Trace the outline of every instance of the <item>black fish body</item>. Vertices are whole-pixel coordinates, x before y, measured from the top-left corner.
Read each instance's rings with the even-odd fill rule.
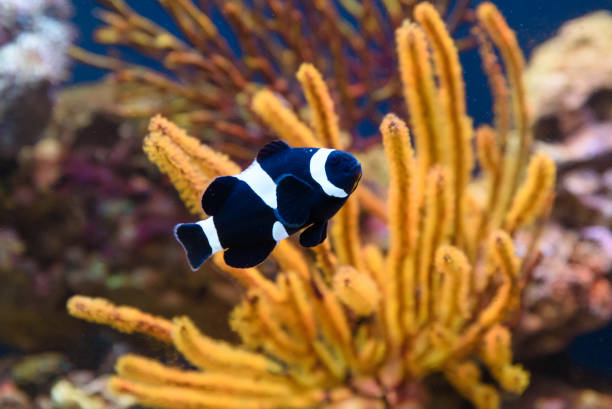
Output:
[[[208,187],[202,198],[202,207],[210,217],[195,223],[180,224],[175,227],[175,235],[186,251],[190,266],[195,270],[214,253],[224,250],[224,258],[227,264],[233,267],[243,268],[255,266],[265,260],[277,243],[305,227],[300,236],[300,243],[307,247],[318,245],[326,238],[327,222],[342,206],[355,188],[361,176],[361,166],[353,156],[346,152],[328,149],[308,148],[293,148],[281,141],[274,141],[263,147],[253,163],[239,175],[218,177]]]

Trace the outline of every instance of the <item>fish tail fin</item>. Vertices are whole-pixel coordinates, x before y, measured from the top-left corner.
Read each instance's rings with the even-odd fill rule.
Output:
[[[212,249],[207,237],[202,227],[196,223],[176,224],[174,231],[175,236],[184,249],[191,269],[195,271],[212,255]]]

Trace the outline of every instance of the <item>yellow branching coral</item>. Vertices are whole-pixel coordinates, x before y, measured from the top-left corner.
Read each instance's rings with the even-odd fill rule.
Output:
[[[527,176],[524,185],[519,188],[515,197],[512,205],[506,217],[505,228],[508,232],[513,232],[517,226],[531,222],[534,218],[543,213],[552,193],[555,180],[555,165],[551,158],[543,154],[536,154],[532,158],[527,171]]]
[[[160,116],[156,116],[150,121],[149,134],[145,139],[143,148],[149,159],[159,167],[162,172],[168,175],[180,194],[181,198],[193,213],[202,213],[200,202],[202,192],[210,181],[218,176],[228,174],[235,174],[240,172],[240,167],[224,155],[214,151],[205,145],[200,144],[198,140],[188,135],[174,124]]]
[[[256,94],[252,102],[252,108],[266,123],[277,135],[294,147],[318,147],[322,146],[321,142],[315,137],[309,127],[303,124],[291,109],[287,107],[280,97],[274,94],[272,91],[265,89]]]
[[[281,270],[271,280],[254,268],[242,270],[225,267],[217,256],[214,261],[245,285],[245,296],[233,311],[229,322],[243,342],[235,346],[205,336],[186,316],[168,320],[80,295],[69,300],[68,309],[75,316],[127,332],[142,332],[174,346],[197,370],[170,367],[147,358],[130,355],[120,358],[110,388],[130,395],[143,405],[175,409],[301,408],[318,407],[351,398],[378,401],[389,407],[401,407],[404,386],[437,371],[478,409],[499,409],[500,391],[483,380],[482,371],[485,367],[501,389],[520,394],[527,386],[530,374],[512,362],[510,329],[504,324],[520,304],[524,261],[516,255],[512,234],[539,219],[547,210],[553,191],[555,170],[552,161],[541,154],[530,157],[528,128],[520,75],[522,57],[512,33],[497,10],[487,2],[478,7],[481,43],[488,47],[482,54],[493,53],[493,44],[499,49],[508,77],[485,61],[486,72],[509,86],[510,94],[503,93],[504,86],[494,87],[497,108],[513,106],[514,113],[508,113],[492,127],[482,127],[475,131],[465,111],[464,86],[456,48],[434,7],[425,3],[415,6],[415,22],[406,22],[396,33],[401,77],[414,137],[414,147],[405,121],[389,113],[379,127],[390,171],[387,211],[389,246],[385,251],[375,243],[362,244],[358,221],[362,212],[374,214],[376,206],[367,206],[368,195],[355,195],[333,221],[331,240],[320,244],[308,256],[289,242],[274,253]],[[255,94],[252,109],[282,138],[296,145],[340,147],[342,134],[326,82],[313,65],[304,64],[297,73],[309,104],[312,127],[306,124],[269,89]],[[220,154],[198,144],[162,118],[155,118],[144,147],[152,161],[168,174],[187,205],[192,207],[205,186],[215,175],[237,171],[237,166]],[[483,173],[473,181],[474,160],[478,159]],[[509,97],[513,104],[501,102]]]
[[[371,276],[366,273],[360,272],[351,266],[343,266],[333,275],[333,291],[337,296],[347,307],[358,315],[363,316],[369,316],[378,310],[381,296],[376,284]]]
[[[333,76],[335,96],[341,103],[336,108],[346,130],[364,137],[363,121],[375,123],[384,115],[379,105],[383,102],[395,108],[401,105],[401,86],[385,62],[393,60],[393,46],[389,39],[402,20],[402,16],[410,16],[419,0],[386,0],[381,2],[348,0],[247,1],[243,0],[154,0],[150,2],[132,2],[125,0],[95,0],[104,8],[95,14],[104,24],[94,32],[94,40],[106,46],[120,46],[158,61],[161,67],[157,70],[122,59],[122,49],[116,49],[112,56],[98,55],[76,47],[69,52],[76,59],[112,72],[111,78],[118,82],[115,110],[120,116],[148,118],[159,112],[235,158],[246,159],[268,134],[254,122],[248,103],[253,93],[263,87],[271,89],[295,107],[303,105],[297,91],[301,82],[290,78],[303,62],[313,63],[325,76]],[[452,32],[461,24],[470,22],[465,16],[472,11],[470,1],[455,3],[446,0],[432,0],[438,10],[447,17]],[[178,30],[171,30],[147,17],[147,7],[162,6]],[[469,35],[460,42],[465,49],[473,43]]]
[[[67,305],[68,310],[73,316],[101,324],[109,325],[118,330],[127,333],[138,332],[143,333],[164,342],[170,342],[170,335],[172,328],[172,323],[168,320],[150,315],[130,307],[116,307],[104,299],[95,299],[79,296],[75,296],[70,299]]]
[[[338,118],[334,110],[333,103],[327,87],[320,73],[310,64],[303,64],[298,71],[297,76],[303,88],[308,103],[311,108],[313,125],[320,141],[325,146],[341,150],[342,146],[339,133]]]

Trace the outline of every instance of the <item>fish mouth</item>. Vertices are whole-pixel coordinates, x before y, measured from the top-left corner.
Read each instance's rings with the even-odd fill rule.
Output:
[[[358,175],[357,180],[358,181],[361,179],[362,175],[362,169],[361,164],[357,163],[354,167],[353,169],[353,173]]]
[[[358,164],[354,167],[353,171],[354,175],[355,173],[357,177],[352,187],[351,192],[351,193],[354,192],[358,185],[362,177],[362,171],[361,166],[362,165]]]

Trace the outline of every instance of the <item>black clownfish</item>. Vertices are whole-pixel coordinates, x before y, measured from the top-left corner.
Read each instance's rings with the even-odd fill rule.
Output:
[[[279,241],[306,227],[300,236],[300,244],[305,247],[314,247],[326,239],[328,220],[340,209],[357,186],[362,174],[361,165],[355,157],[341,150],[310,148],[292,148],[283,141],[273,141],[263,147],[252,164],[238,175],[216,177],[202,196],[202,208],[210,217],[195,223],[178,224],[174,230],[177,239],[185,249],[190,266],[195,271],[214,253],[224,250],[224,260],[230,266],[240,268],[253,267],[264,261]]]

